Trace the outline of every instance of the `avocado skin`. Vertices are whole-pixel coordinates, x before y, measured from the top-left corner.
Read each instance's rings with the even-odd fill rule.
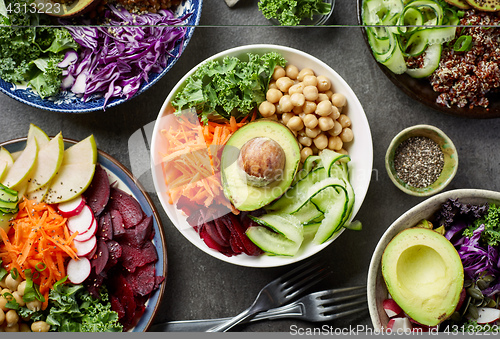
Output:
[[[463,266],[459,255],[451,243],[442,235],[428,228],[413,227],[405,230],[396,235],[387,246],[382,257],[382,273],[388,290],[391,296],[409,317],[421,324],[429,326],[437,325],[451,316],[457,307],[463,286],[464,276]]]
[[[234,206],[237,209],[241,211],[251,211],[256,210],[268,204],[282,195],[290,186],[297,172],[300,161],[300,149],[297,141],[295,137],[287,127],[274,120],[266,119],[260,119],[246,125],[239,129],[230,137],[223,150],[221,160],[221,174],[224,193]],[[282,148],[285,154],[285,166],[281,180],[275,182],[263,187],[257,187],[247,184],[237,163],[238,156],[241,149],[246,142],[256,137],[264,137],[269,138],[277,142]]]

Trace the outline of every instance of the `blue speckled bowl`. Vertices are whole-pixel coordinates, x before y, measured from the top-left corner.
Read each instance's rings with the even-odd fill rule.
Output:
[[[0,91],[21,102],[34,107],[50,111],[64,113],[86,113],[94,111],[103,110],[104,106],[104,97],[92,99],[85,102],[70,92],[66,91],[60,93],[57,97],[41,99],[38,95],[29,89],[23,88],[19,88],[15,85],[0,79]],[[176,11],[176,16],[181,17],[188,13],[193,13],[188,19],[186,24],[187,30],[184,40],[177,43],[171,54],[178,57],[169,57],[167,67],[160,73],[150,73],[149,78],[149,82],[144,82],[133,97],[138,96],[152,86],[171,69],[186,47],[190,40],[194,32],[195,27],[199,24],[202,8],[203,0],[184,0]],[[116,106],[128,100],[124,98],[115,98],[108,101],[106,108]]]

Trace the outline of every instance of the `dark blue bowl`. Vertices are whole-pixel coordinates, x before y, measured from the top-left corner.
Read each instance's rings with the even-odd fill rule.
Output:
[[[95,98],[84,101],[73,94],[72,92],[64,91],[55,97],[43,99],[29,88],[19,87],[13,84],[0,79],[0,91],[13,98],[21,102],[34,107],[50,111],[64,113],[85,113],[102,110],[104,109],[104,97]],[[187,30],[184,40],[182,42],[178,42],[171,52],[173,56],[169,57],[166,68],[160,73],[149,73],[149,82],[143,82],[137,93],[133,97],[138,96],[152,86],[171,69],[188,44],[194,32],[195,26],[198,26],[200,20],[203,0],[183,0],[182,3],[176,11],[176,16],[181,17],[189,13],[193,13],[186,22]],[[128,100],[124,98],[115,98],[108,101],[106,108],[116,106]]]

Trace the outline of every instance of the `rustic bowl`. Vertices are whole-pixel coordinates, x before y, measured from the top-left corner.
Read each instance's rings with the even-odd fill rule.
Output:
[[[451,139],[441,130],[431,125],[416,125],[405,129],[395,136],[388,147],[385,158],[385,166],[388,174],[392,182],[402,191],[410,195],[423,197],[432,195],[437,193],[444,189],[449,184],[456,174],[458,166],[458,153]],[[394,166],[394,157],[396,149],[402,142],[411,137],[420,137],[429,137],[436,142],[440,147],[444,155],[444,164],[442,172],[436,181],[427,187],[419,188],[408,185],[397,176]]]

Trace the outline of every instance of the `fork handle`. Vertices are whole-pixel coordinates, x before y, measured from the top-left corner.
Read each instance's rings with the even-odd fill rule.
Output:
[[[253,311],[251,306],[250,307],[236,316],[227,321],[213,327],[205,331],[208,332],[225,332],[227,331],[233,327],[239,324],[253,315],[257,313],[258,312]]]
[[[149,331],[156,332],[203,332],[209,330],[209,329],[222,324],[231,319],[232,318],[226,318],[207,319],[199,320],[194,320],[172,321],[151,326]],[[288,305],[287,305],[256,314],[253,318],[243,320],[240,324],[245,323],[263,320],[267,320],[283,318],[291,318],[303,316],[303,310],[301,305],[293,303]]]

